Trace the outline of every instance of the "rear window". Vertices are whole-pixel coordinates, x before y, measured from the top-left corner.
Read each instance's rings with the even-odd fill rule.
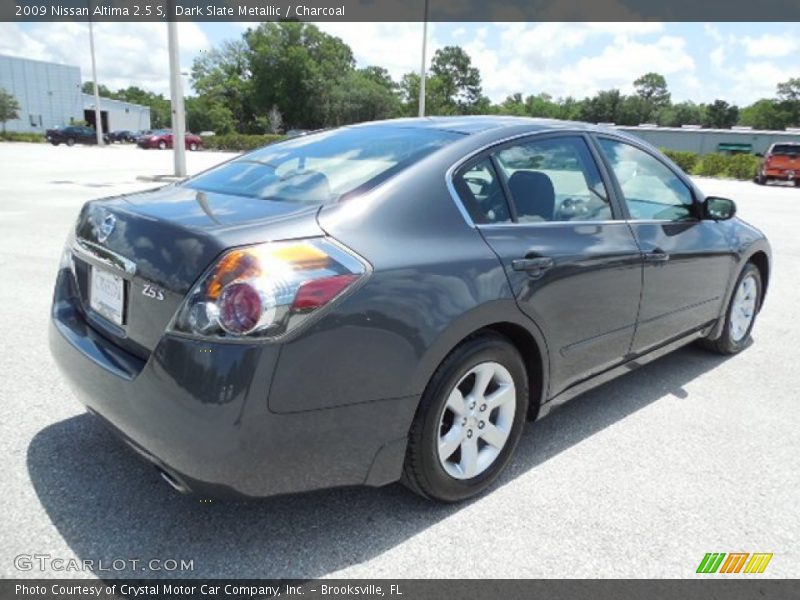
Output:
[[[441,130],[389,127],[357,127],[338,129],[305,136],[274,144],[247,154],[189,180],[184,185],[197,190],[273,200],[315,204],[335,202],[368,190],[417,161],[459,138],[461,134]]]
[[[791,155],[795,156],[800,154],[800,145],[782,144],[778,144],[773,147],[770,154],[777,155]]]

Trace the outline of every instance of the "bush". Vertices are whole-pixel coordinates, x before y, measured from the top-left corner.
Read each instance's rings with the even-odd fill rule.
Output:
[[[687,174],[691,173],[700,158],[698,154],[690,151],[679,151],[666,149],[662,149],[663,153],[669,158]]]
[[[33,133],[7,132],[5,133],[0,133],[0,140],[4,141],[19,142],[44,143],[46,140],[45,136],[41,134]]]
[[[737,154],[729,157],[729,161],[727,173],[730,177],[741,180],[748,180],[754,177],[760,163],[760,158],[756,156],[748,154]]]
[[[693,170],[693,174],[702,176],[713,177],[719,177],[727,174],[728,165],[730,157],[722,154],[712,153],[703,155]]]
[[[224,134],[211,136],[204,138],[204,146],[208,149],[234,151],[246,151],[253,150],[260,147],[283,140],[286,136],[272,134],[254,135],[236,134]]]

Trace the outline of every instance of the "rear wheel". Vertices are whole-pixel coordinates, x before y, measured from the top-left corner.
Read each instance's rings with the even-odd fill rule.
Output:
[[[736,354],[745,348],[750,341],[750,335],[760,306],[762,294],[762,282],[759,270],[753,263],[748,263],[742,271],[738,279],[727,309],[723,331],[720,337],[715,340],[703,340],[702,345],[708,349],[721,354]]]
[[[519,440],[525,418],[528,399],[528,384],[525,366],[518,352],[506,338],[492,333],[470,339],[455,349],[445,360],[433,376],[423,396],[410,433],[402,482],[421,496],[446,502],[454,502],[477,495],[491,485],[506,465]]]
[[[755,183],[756,183],[760,185],[766,185],[767,181],[767,180],[763,172],[759,171],[756,175],[754,179]]]
[[[167,148],[167,143],[163,140],[158,143],[158,145],[159,149],[163,150]]]
[[[189,144],[189,150],[192,151],[196,151],[198,147],[196,143],[194,142],[193,142]]]
[[[66,145],[67,145],[70,147],[74,146],[75,142],[76,141],[72,138],[68,138],[66,141]]]

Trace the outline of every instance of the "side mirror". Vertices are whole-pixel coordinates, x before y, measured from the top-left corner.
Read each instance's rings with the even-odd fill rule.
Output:
[[[706,198],[703,204],[704,218],[718,221],[731,219],[736,215],[736,205],[734,201],[729,199],[711,196]]]

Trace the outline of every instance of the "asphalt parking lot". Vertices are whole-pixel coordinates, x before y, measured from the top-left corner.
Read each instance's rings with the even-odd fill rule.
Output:
[[[0,454],[3,458],[3,493],[0,523],[0,577],[82,577],[80,571],[20,570],[19,555],[47,554],[53,558],[104,561],[139,559],[194,559],[194,571],[92,571],[97,576],[292,577],[490,578],[543,577],[691,577],[706,552],[769,552],[775,555],[762,577],[797,577],[800,560],[800,384],[798,340],[800,336],[800,189],[715,180],[699,181],[704,191],[736,199],[741,217],[764,230],[773,244],[774,262],[768,297],[754,332],[755,343],[740,355],[725,359],[690,346],[572,401],[526,430],[512,464],[492,493],[460,506],[437,506],[421,500],[400,487],[337,490],[247,503],[201,502],[197,496],[180,496],[80,408],[56,370],[47,350],[47,319],[55,271],[66,234],[84,200],[150,187],[135,177],[170,172],[171,153],[117,146],[105,148],[0,143],[0,325],[4,346],[0,356]],[[196,172],[230,156],[221,153],[189,153],[189,171]]]

